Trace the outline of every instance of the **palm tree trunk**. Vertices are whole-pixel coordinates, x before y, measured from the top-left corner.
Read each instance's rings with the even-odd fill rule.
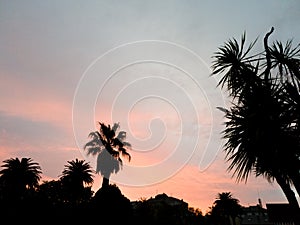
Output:
[[[276,176],[276,180],[279,185],[283,191],[290,205],[294,208],[295,208],[299,209],[299,205],[295,196],[295,194],[288,183],[283,178],[279,176]]]
[[[231,225],[235,225],[234,218],[233,216],[229,215],[229,224]]]
[[[294,177],[292,178],[293,184],[299,196],[300,194],[300,181],[299,176],[297,176],[294,178]],[[295,223],[296,225],[300,225],[300,209],[298,209],[298,211],[296,213],[296,219],[295,217],[296,222]]]
[[[296,174],[291,174],[291,179],[296,190],[299,196],[300,196],[300,176]]]
[[[295,196],[295,194],[288,183],[287,184],[286,180],[279,176],[277,176],[276,179],[277,183],[279,184],[285,195],[288,201],[292,211],[293,211],[293,219],[295,223],[295,225],[300,225],[299,216],[297,215],[300,215],[299,209],[299,205]]]
[[[102,188],[105,188],[109,186],[109,178],[106,178],[104,175],[103,177],[102,184]]]

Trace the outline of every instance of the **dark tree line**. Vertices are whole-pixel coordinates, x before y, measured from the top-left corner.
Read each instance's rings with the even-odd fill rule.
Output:
[[[157,225],[169,223],[180,225],[188,224],[192,225],[201,223],[210,225],[212,221],[217,220],[219,214],[216,209],[222,207],[223,198],[218,201],[212,209],[213,213],[206,218],[199,209],[178,207],[163,203],[157,204],[152,204],[150,200],[142,199],[134,207],[129,199],[121,193],[121,190],[114,184],[108,184],[100,188],[95,193],[90,189],[93,182],[93,178],[96,173],[86,161],[77,159],[68,161],[57,180],[43,181],[41,179],[42,171],[40,165],[31,158],[20,158],[16,157],[3,161],[2,168],[0,172],[0,216],[2,220],[12,223],[39,223],[35,218],[44,218],[48,223],[53,222],[79,223],[80,222],[91,223],[98,220],[102,223],[117,224],[121,223],[134,225],[141,224],[146,224]]]
[[[101,223],[117,224],[122,223],[131,225],[146,223],[150,221],[157,225],[162,224],[167,221],[181,225],[186,221],[194,221],[189,224],[196,224],[197,218],[202,215],[187,208],[184,212],[179,214],[187,218],[180,218],[173,212],[179,212],[171,206],[165,205],[160,208],[161,213],[157,215],[156,211],[150,211],[156,207],[147,204],[147,210],[148,220],[146,221],[143,209],[146,205],[141,201],[138,208],[133,208],[130,200],[122,194],[120,189],[114,184],[109,184],[109,178],[112,173],[116,173],[121,169],[123,164],[122,157],[126,157],[130,160],[130,155],[127,151],[131,146],[126,140],[126,132],[122,131],[118,131],[119,127],[118,122],[111,126],[103,123],[99,123],[99,130],[89,134],[91,140],[86,143],[84,147],[88,154],[97,155],[97,166],[96,171],[93,171],[89,163],[78,159],[68,161],[57,180],[41,181],[42,170],[39,164],[30,158],[13,158],[3,161],[2,169],[0,172],[0,208],[1,218],[12,223],[18,222],[27,223],[27,222],[34,223],[33,218],[37,217],[42,218],[47,218],[47,223],[64,221],[70,223],[102,221]],[[94,193],[91,188],[96,174],[101,174],[103,178],[102,187]]]
[[[41,182],[41,177],[42,171],[40,165],[29,158],[13,158],[3,161],[2,169],[0,173],[0,212],[3,218],[11,220],[12,223],[17,222],[28,222],[37,215],[40,217],[47,218],[53,222],[62,220],[70,222],[93,222],[98,219],[99,220],[107,221],[111,224],[116,224],[120,222],[127,224],[133,221],[131,204],[129,199],[123,195],[118,187],[109,183],[109,178],[112,173],[116,173],[121,169],[123,164],[122,157],[126,157],[130,160],[130,154],[126,151],[131,147],[129,143],[125,142],[126,136],[126,132],[122,131],[118,132],[119,124],[115,123],[112,127],[103,123],[99,123],[99,131],[91,132],[89,136],[91,140],[87,142],[84,148],[88,154],[97,155],[97,166],[96,171],[93,171],[89,163],[78,159],[68,161],[61,173],[58,180],[45,181]],[[94,179],[94,175],[100,173],[103,177],[102,187],[95,193],[91,189]]]

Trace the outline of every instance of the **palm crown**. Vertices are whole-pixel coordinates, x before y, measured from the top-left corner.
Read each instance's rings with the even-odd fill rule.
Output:
[[[67,161],[69,163],[65,165],[64,171],[63,169],[62,173],[61,178],[64,181],[71,183],[80,187],[83,187],[85,183],[86,184],[93,184],[93,171],[90,166],[89,163],[85,162],[85,160],[80,160],[76,158],[75,160]]]
[[[11,194],[15,196],[15,197],[19,197],[23,195],[27,189],[31,189],[38,186],[39,182],[41,178],[41,172],[42,174],[41,168],[37,162],[35,162],[30,158],[21,158],[21,161],[17,156],[16,158],[12,158],[2,161],[5,163],[0,167],[4,167],[0,172],[0,181],[4,191],[9,195]]]
[[[107,183],[111,174],[116,173],[122,168],[123,162],[122,157],[127,158],[129,162],[131,159],[131,155],[127,152],[131,147],[130,143],[126,142],[126,131],[118,131],[120,127],[119,123],[114,123],[113,127],[104,123],[99,122],[100,128],[99,126],[99,131],[90,132],[89,136],[91,140],[85,144],[84,149],[87,150],[87,154],[90,155],[97,156],[97,162],[96,173],[100,173],[103,177],[103,183]]]

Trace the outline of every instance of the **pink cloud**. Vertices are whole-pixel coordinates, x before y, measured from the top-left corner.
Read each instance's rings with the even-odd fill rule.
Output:
[[[0,82],[0,89],[2,94],[0,98],[2,103],[0,109],[8,114],[15,116],[23,117],[35,121],[41,121],[52,122],[58,125],[71,125],[72,111],[71,112],[72,107],[71,103],[63,96],[56,95],[53,91],[28,82],[25,83],[18,79],[14,76],[7,74],[5,77],[4,82]]]

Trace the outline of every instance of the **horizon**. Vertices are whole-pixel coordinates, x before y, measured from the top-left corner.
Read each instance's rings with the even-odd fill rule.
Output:
[[[261,201],[261,205],[265,210],[267,204],[272,204],[287,203],[286,201],[272,202],[265,202],[264,199],[260,198],[260,195],[258,191],[257,193],[257,197],[256,202],[248,203],[243,202],[240,198],[230,191],[226,190],[222,191],[221,188],[218,193],[215,193],[215,198],[211,199],[211,204],[206,208],[201,208],[196,205],[193,205],[185,199],[177,196],[172,193],[165,192],[164,190],[160,190],[156,189],[154,194],[148,193],[147,197],[144,195],[139,196],[141,197],[136,197],[132,199],[124,193],[123,188],[124,190],[124,186],[116,184],[117,183],[111,182],[109,183],[112,185],[116,185],[120,190],[123,195],[130,200],[130,202],[140,201],[143,199],[148,200],[154,198],[158,195],[165,194],[169,197],[175,198],[179,200],[183,201],[188,204],[188,207],[191,207],[195,209],[199,209],[203,214],[203,215],[207,213],[213,205],[214,200],[215,201],[218,194],[224,192],[230,192],[232,195],[232,197],[238,200],[240,205],[244,207],[256,206],[260,204],[259,200]],[[100,181],[103,177],[101,175],[97,174],[94,173],[94,182],[91,186],[91,190],[93,191],[93,196],[99,189],[100,191],[101,187],[102,182]],[[55,181],[59,180],[59,178],[52,178],[48,179],[43,176],[43,174],[42,173],[42,177],[39,183],[42,184],[43,182],[52,181],[56,180]],[[95,185],[95,181],[100,182],[99,186]],[[126,191],[128,188],[125,187]],[[129,189],[132,188],[133,187],[129,187]]]

